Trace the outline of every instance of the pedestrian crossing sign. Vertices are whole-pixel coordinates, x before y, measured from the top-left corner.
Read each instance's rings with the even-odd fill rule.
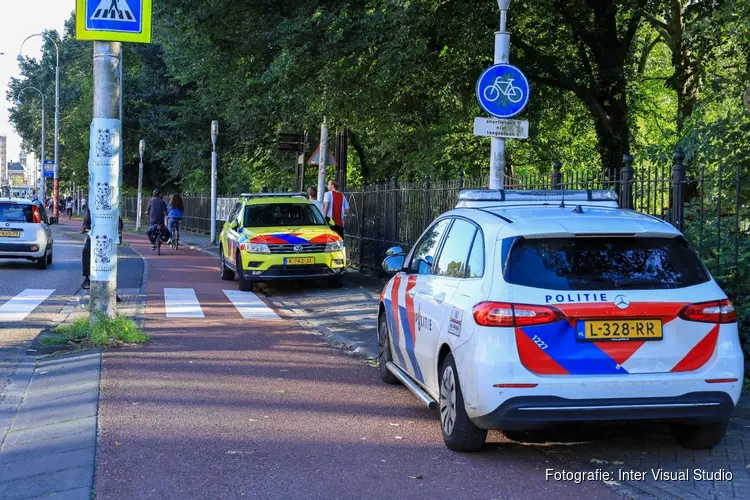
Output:
[[[81,40],[132,42],[139,43],[151,43],[151,28],[152,0],[76,0],[77,4],[76,15],[76,39]]]

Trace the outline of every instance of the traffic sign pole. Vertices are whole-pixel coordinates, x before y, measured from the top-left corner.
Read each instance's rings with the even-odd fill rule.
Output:
[[[326,118],[325,117],[321,129],[321,139],[319,153],[319,165],[318,188],[318,201],[323,202],[325,191],[326,162],[328,155],[328,131]]]
[[[90,320],[93,324],[98,318],[97,313],[113,318],[116,314],[117,266],[117,247],[114,243],[117,239],[119,186],[112,186],[119,181],[119,156],[122,152],[119,134],[119,68],[121,44],[117,42],[94,41],[93,60],[94,80],[93,119],[91,149],[90,153],[97,163],[90,161],[91,168],[95,169],[90,177],[89,202],[92,224],[90,233],[91,243],[91,251]]]
[[[491,140],[491,153],[490,164],[489,189],[503,189],[505,180],[504,178],[505,160],[505,138],[499,138],[493,137]],[[511,0],[497,0],[501,11],[500,24],[500,30],[495,33],[494,62],[496,64],[509,63],[510,34],[506,32],[507,18],[507,9]]]

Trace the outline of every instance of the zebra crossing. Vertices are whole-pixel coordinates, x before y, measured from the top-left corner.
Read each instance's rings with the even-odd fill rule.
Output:
[[[205,314],[195,290],[191,288],[164,288],[163,294],[165,314],[167,318],[205,318]],[[223,290],[224,295],[244,319],[277,320],[281,318],[254,293],[235,290]],[[212,304],[215,299],[211,299]]]
[[[27,289],[0,304],[0,323],[22,322],[40,306],[53,295],[55,289]],[[191,288],[164,288],[163,292],[164,306],[164,315],[168,318],[205,318],[205,314],[195,290]],[[222,290],[226,298],[244,319],[273,320],[282,319],[254,293],[235,290]],[[215,303],[214,298],[210,302]]]
[[[0,306],[0,324],[8,322],[19,322],[24,320],[38,307],[54,293],[55,289],[26,289]]]

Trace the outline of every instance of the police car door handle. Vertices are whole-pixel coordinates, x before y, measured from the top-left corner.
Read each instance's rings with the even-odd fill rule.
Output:
[[[435,301],[439,304],[440,304],[444,301],[446,296],[445,293],[441,293],[439,294],[438,294],[433,297]]]

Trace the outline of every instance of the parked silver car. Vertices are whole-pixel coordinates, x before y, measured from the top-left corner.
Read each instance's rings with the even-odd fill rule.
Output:
[[[0,259],[7,258],[23,258],[35,262],[38,269],[46,269],[53,259],[53,235],[49,226],[51,222],[43,205],[37,200],[6,198],[0,198]]]

